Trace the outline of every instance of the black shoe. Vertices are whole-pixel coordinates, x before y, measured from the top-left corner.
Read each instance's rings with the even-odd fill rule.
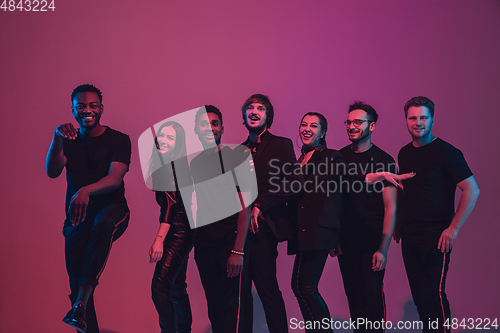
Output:
[[[78,332],[85,333],[86,333],[87,326],[85,320],[85,309],[83,308],[83,304],[80,302],[72,307],[71,309],[66,315],[63,319],[63,322],[75,328]]]

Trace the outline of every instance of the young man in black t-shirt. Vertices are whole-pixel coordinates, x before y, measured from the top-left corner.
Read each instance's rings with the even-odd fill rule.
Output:
[[[244,157],[229,147],[221,145],[221,137],[224,132],[222,115],[219,109],[209,104],[197,111],[195,122],[195,132],[203,146],[204,150],[191,161],[190,168],[194,183],[197,202],[196,225],[195,259],[207,300],[208,313],[213,332],[228,333],[252,332],[252,312],[250,300],[251,283],[249,279],[247,246],[246,242],[250,220],[249,209],[242,209],[242,202],[246,189],[244,178],[234,182],[234,169],[244,161]],[[239,213],[231,214],[239,209]]]
[[[464,224],[474,207],[479,193],[478,187],[461,151],[431,133],[434,122],[434,103],[426,97],[418,96],[409,100],[404,107],[407,127],[413,141],[403,147],[398,154],[400,172],[416,172],[415,177],[404,181],[402,216],[402,226],[399,232],[399,222],[394,237],[398,241],[401,234],[403,258],[413,298],[423,324],[423,332],[437,331],[450,332],[449,326],[444,325],[450,314],[449,303],[444,290],[452,246],[460,228]],[[457,186],[463,191],[457,210],[454,209],[455,191]]]
[[[71,123],[62,124],[56,128],[46,161],[46,170],[49,177],[56,179],[66,167],[67,186],[66,201],[66,218],[63,229],[65,240],[65,250],[66,266],[70,282],[72,308],[62,320],[75,328],[80,332],[99,333],[94,306],[93,293],[107,261],[113,242],[121,236],[127,227],[129,218],[129,211],[125,197],[123,179],[130,163],[131,143],[127,135],[100,124],[100,118],[103,112],[102,97],[100,90],[91,85],[86,84],[76,87],[71,96],[73,115],[80,127],[76,129]]]
[[[385,300],[383,288],[383,281],[387,259],[387,253],[395,226],[397,190],[392,184],[387,181],[376,183],[372,185],[365,183],[365,176],[370,173],[379,172],[386,172],[397,173],[395,161],[391,156],[372,143],[371,136],[379,116],[373,107],[362,102],[356,102],[349,106],[348,118],[345,122],[349,139],[352,143],[339,151],[344,158],[349,168],[345,176],[350,180],[344,184],[341,224],[340,245],[341,253],[338,258],[352,321],[366,319],[375,325],[360,325],[354,332],[383,332],[383,328],[379,326],[385,318]]]

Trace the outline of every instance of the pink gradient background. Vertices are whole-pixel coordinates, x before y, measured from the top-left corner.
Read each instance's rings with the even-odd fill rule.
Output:
[[[349,143],[343,125],[349,103],[358,98],[372,104],[381,115],[372,140],[393,156],[410,140],[403,116],[403,104],[414,95],[426,95],[436,102],[434,134],[462,149],[482,192],[475,209],[459,234],[452,254],[447,286],[453,318],[492,318],[500,316],[499,218],[498,191],[499,142],[500,44],[500,2],[496,0],[399,1],[314,0],[310,1],[81,1],[55,0],[56,10],[44,13],[0,11],[1,178],[0,272],[0,333],[29,332],[71,332],[60,320],[69,308],[69,289],[64,263],[62,227],[66,178],[48,179],[43,166],[54,128],[63,122],[75,122],[70,113],[70,92],[79,84],[91,82],[103,91],[105,111],[101,122],[130,135],[133,145],[132,165],[125,179],[131,218],[128,230],[115,245],[96,293],[96,305],[102,333],[139,333],[158,332],[157,315],[150,297],[150,284],[154,266],[148,263],[148,251],[158,226],[158,209],[152,194],[142,182],[137,146],[138,136],[151,125],[174,114],[206,104],[217,105],[224,113],[225,133],[222,142],[239,143],[247,137],[241,122],[240,106],[247,97],[257,92],[269,95],[277,111],[272,133],[295,139],[301,115],[310,110],[324,113],[329,120],[328,146],[339,149]],[[388,320],[416,319],[400,251],[400,245],[392,242],[385,280]],[[334,318],[350,317],[336,259],[329,259],[319,286]],[[209,327],[204,296],[193,259],[189,259],[188,282],[194,316],[193,332],[205,332]],[[293,260],[282,243],[278,260],[280,285],[284,295],[289,319],[302,317],[289,285]],[[254,332],[265,332],[262,307],[256,302]]]

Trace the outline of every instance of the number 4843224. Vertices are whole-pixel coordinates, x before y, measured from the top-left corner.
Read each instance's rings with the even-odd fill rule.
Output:
[[[45,0],[21,0],[17,1],[13,0],[4,0],[0,8],[7,12],[7,10],[12,12],[17,10],[21,11],[46,12],[50,8],[53,12],[55,9],[54,0],[52,0],[49,5],[49,2]]]
[[[455,330],[459,328],[466,329],[489,329],[493,328],[497,329],[499,325],[497,323],[497,318],[492,319],[488,318],[471,318],[465,319],[465,318],[460,321],[456,318],[452,318],[451,321],[448,317],[444,323],[443,326],[450,328]]]

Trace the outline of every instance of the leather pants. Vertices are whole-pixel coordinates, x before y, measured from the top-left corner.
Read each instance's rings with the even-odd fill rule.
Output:
[[[164,242],[163,255],[160,261],[157,262],[152,282],[152,298],[159,316],[159,322],[162,333],[191,332],[192,317],[189,299],[187,292],[186,273],[188,256],[194,244],[194,231],[190,227],[185,211],[182,210],[177,212],[173,218],[169,220],[171,226]]]

